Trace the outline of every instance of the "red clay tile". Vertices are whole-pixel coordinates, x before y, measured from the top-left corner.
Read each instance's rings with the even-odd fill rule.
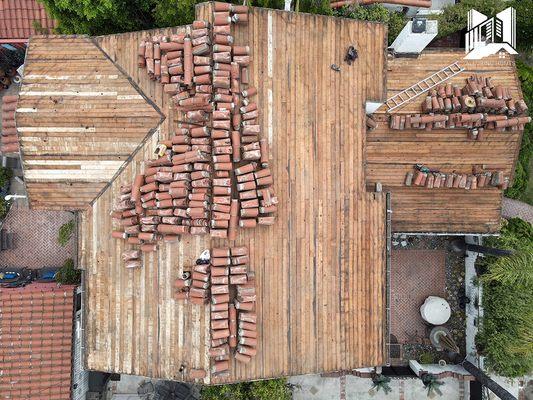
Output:
[[[0,42],[17,42],[26,41],[30,35],[38,34],[42,33],[36,31],[34,27],[34,21],[38,21],[43,29],[50,29],[55,27],[57,23],[47,16],[43,5],[34,0],[20,1],[9,0],[0,2],[0,14],[1,18],[0,29]]]
[[[62,399],[70,399],[71,375],[71,364],[74,294],[74,286],[66,286],[58,287],[54,284],[32,284],[22,288],[0,290],[0,330],[2,334],[0,345],[4,353],[0,361],[0,391],[6,398],[15,399],[39,398]]]

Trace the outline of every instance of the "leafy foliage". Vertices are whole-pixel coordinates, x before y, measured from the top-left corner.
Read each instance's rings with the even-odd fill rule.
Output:
[[[71,238],[74,231],[75,226],[75,222],[76,221],[72,220],[62,225],[59,230],[58,237],[58,243],[63,247],[67,245]]]
[[[39,0],[44,4],[49,14],[58,21],[58,33],[100,35],[147,29],[157,27],[177,26],[191,23],[194,19],[196,5],[204,0]],[[373,5],[366,7],[356,5],[345,7],[340,10],[335,11],[331,9],[329,0],[295,0],[295,7],[296,11],[325,15],[335,15],[348,18],[386,23],[389,27],[389,45],[393,41],[406,23],[404,15],[398,12],[391,12],[381,5]],[[250,0],[249,5],[277,9],[283,9],[285,0]],[[232,3],[241,3],[236,0]]]
[[[501,375],[509,377],[518,377],[531,373],[533,369],[533,310],[533,287],[531,257],[533,250],[533,226],[519,218],[509,219],[507,224],[502,228],[500,237],[487,239],[486,244],[491,246],[517,250],[517,255],[508,257],[509,261],[492,257],[486,257],[478,261],[489,271],[481,277],[483,285],[483,298],[484,316],[481,329],[476,338],[476,343],[479,351],[487,357],[487,363],[490,369]]]
[[[9,202],[4,199],[6,198],[0,197],[0,219],[3,219],[7,214],[9,210]]]
[[[230,385],[208,386],[203,387],[201,391],[202,400],[269,400],[273,399],[280,400],[288,400],[292,398],[292,393],[285,379],[268,380],[249,382],[244,382]]]
[[[530,170],[531,156],[533,153],[533,128],[532,124],[527,124],[524,129],[521,147],[516,167],[513,185],[505,192],[505,196],[515,199],[523,201],[533,205],[533,188],[528,188],[528,184],[530,179]],[[533,109],[533,68],[518,59],[516,61],[518,74],[521,84],[525,101],[530,109]]]
[[[391,44],[401,31],[407,22],[407,18],[402,13],[390,11],[381,4],[374,4],[369,6],[353,5],[343,7],[333,13],[335,15],[341,17],[349,18],[359,20],[371,21],[384,23],[388,25],[388,37],[389,45]]]
[[[430,373],[425,373],[427,374],[422,375],[421,379],[425,387],[428,391],[427,393],[428,397],[432,397],[436,394],[442,397],[442,393],[440,389],[440,386],[444,385],[444,382],[438,380],[436,376]]]
[[[501,257],[497,259],[489,265],[488,270],[489,271],[482,276],[482,281],[489,282],[499,282],[506,285],[512,285],[529,286],[533,287],[533,252],[518,252],[511,256],[505,257]]]
[[[426,352],[428,351],[421,353],[419,357],[419,360],[421,364],[432,364],[435,360],[435,359],[434,355],[430,352]]]
[[[372,377],[372,389],[376,389],[376,392],[379,392],[380,389],[382,389],[385,395],[386,395],[392,391],[392,389],[389,384],[391,380],[391,378],[387,376],[384,376],[380,374],[377,374]]]
[[[477,0],[461,0],[459,3],[446,6],[443,8],[443,12],[437,16],[439,27],[438,37],[444,37],[461,30],[465,29],[467,26],[467,14],[470,9],[474,9],[488,16],[492,16],[509,6],[507,4],[504,0],[485,0],[481,1]]]
[[[157,0],[40,0],[44,5],[49,15],[58,21],[57,32],[67,34],[78,34],[99,35],[130,31],[146,29],[154,27],[154,20],[152,12]]]
[[[0,166],[0,188],[3,188],[7,186],[13,176],[13,172],[11,168],[5,167]]]
[[[56,282],[63,284],[79,284],[81,281],[81,271],[74,268],[74,259],[70,258],[65,261],[65,262],[56,275]]]
[[[202,2],[199,0],[168,0],[164,1],[157,1],[154,10],[155,25],[159,27],[175,26],[189,24],[194,20],[195,14],[195,4]]]
[[[530,50],[533,45],[533,19],[530,17],[533,12],[533,0],[513,0],[510,5],[516,9],[516,34],[518,47],[522,50]]]

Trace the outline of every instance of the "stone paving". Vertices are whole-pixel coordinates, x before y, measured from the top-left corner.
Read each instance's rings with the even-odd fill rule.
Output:
[[[426,325],[421,317],[419,309],[429,295],[445,297],[446,277],[445,272],[446,266],[445,261],[446,253],[442,250],[412,250],[392,250],[391,255],[391,279],[390,286],[391,298],[390,333],[395,336],[399,343],[411,343],[415,337],[426,337]]]
[[[533,206],[523,202],[516,200],[504,197],[502,207],[502,216],[505,218],[509,218],[518,217],[532,224],[533,224]]]
[[[414,400],[427,399],[427,391],[419,378],[407,378],[403,379],[393,378],[389,384],[392,390],[389,394],[385,395],[384,392],[372,389],[372,381],[368,378],[363,378],[348,374],[344,374],[339,377],[323,377],[319,375],[310,375],[296,376],[289,378],[289,383],[295,386],[293,393],[293,400]],[[469,396],[469,385],[463,381],[452,378],[441,379],[445,384],[440,387],[443,395],[434,397],[443,400],[467,400]]]
[[[76,258],[76,239],[75,234],[65,247],[60,246],[57,240],[60,226],[74,219],[74,214],[70,212],[31,210],[22,203],[15,202],[4,222],[2,229],[14,233],[14,249],[0,251],[0,266],[23,267],[34,269],[50,266],[61,266],[67,258]]]

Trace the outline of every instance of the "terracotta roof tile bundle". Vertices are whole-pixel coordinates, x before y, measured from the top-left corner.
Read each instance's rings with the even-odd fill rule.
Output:
[[[71,369],[74,302],[74,286],[67,285],[59,287],[54,283],[34,283],[22,288],[2,289],[0,293],[0,347],[1,351],[0,364],[0,397],[8,399],[34,399],[67,400],[71,398]]]
[[[18,99],[18,95],[5,95],[2,99],[2,128],[1,145],[0,150],[2,154],[13,153],[19,153],[20,149],[15,120],[15,115]]]
[[[176,290],[175,299],[188,300],[194,304],[201,305],[210,299],[211,325],[211,346],[209,353],[211,360],[211,374],[218,376],[224,375],[229,372],[231,356],[240,362],[248,363],[257,352],[257,316],[255,310],[256,296],[253,272],[249,271],[249,253],[247,247],[213,248],[211,254],[210,265],[200,260],[192,268],[192,272],[184,272],[183,276],[175,281]]]
[[[447,188],[456,188],[468,190],[473,190],[491,187],[496,187],[502,190],[508,189],[510,178],[504,175],[503,171],[484,171],[476,167],[473,168],[471,173],[462,173],[455,171],[448,173],[444,173],[440,171],[434,171],[422,166],[416,166],[413,171],[409,171],[406,175],[404,182],[404,186],[418,186],[430,189]]]
[[[269,152],[267,139],[260,139],[259,111],[253,98],[257,93],[256,89],[248,86],[248,67],[250,60],[249,46],[235,46],[230,23],[248,22],[247,7],[223,3],[214,3],[213,26],[205,21],[194,21],[185,33],[169,36],[155,36],[139,43],[138,66],[147,68],[148,75],[164,84],[164,91],[171,95],[178,110],[184,112],[185,120],[180,123],[174,136],[169,140],[161,142],[157,150],[158,158],[146,162],[144,174],[137,176],[130,192],[121,192],[115,217],[124,228],[113,234],[117,238],[126,238],[131,244],[142,244],[141,251],[152,251],[156,249],[155,242],[162,237],[167,241],[176,240],[180,234],[209,234],[213,237],[235,239],[238,226],[253,227],[259,224],[270,225],[274,223],[277,200],[273,190],[273,178],[269,168]]]
[[[469,139],[481,140],[485,129],[504,131],[509,130],[523,130],[525,124],[530,122],[531,118],[527,116],[528,108],[524,100],[516,100],[512,98],[508,88],[494,84],[491,78],[479,76],[472,76],[466,80],[466,86],[461,87],[447,83],[430,90],[422,105],[422,111],[427,114],[392,115],[390,121],[390,127],[395,130],[414,129],[469,129]]]

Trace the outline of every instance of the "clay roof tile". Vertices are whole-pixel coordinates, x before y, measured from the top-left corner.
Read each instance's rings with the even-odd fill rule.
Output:
[[[0,346],[3,350],[0,362],[0,392],[8,398],[25,398],[70,399],[72,338],[74,301],[74,286],[66,286],[58,287],[54,284],[34,284],[21,288],[0,290]]]

